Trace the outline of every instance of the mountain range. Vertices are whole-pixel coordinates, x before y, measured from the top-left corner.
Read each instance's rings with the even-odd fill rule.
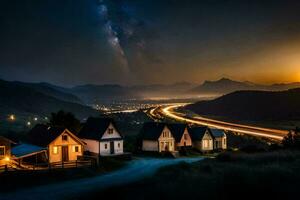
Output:
[[[220,94],[220,95],[242,90],[257,90],[276,91],[281,91],[300,87],[300,82],[288,83],[282,83],[278,84],[266,85],[258,84],[247,81],[242,82],[238,81],[236,81],[226,78],[222,78],[222,79],[215,81],[206,81],[202,84],[189,91],[192,93],[198,94],[201,93],[205,93]]]

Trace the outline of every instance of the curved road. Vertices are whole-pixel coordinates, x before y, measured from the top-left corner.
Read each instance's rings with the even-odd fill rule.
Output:
[[[183,121],[199,125],[212,127],[213,128],[222,129],[228,131],[232,131],[245,134],[256,136],[264,137],[277,140],[282,140],[285,135],[289,132],[285,130],[272,129],[246,125],[225,122],[217,120],[214,120],[202,117],[189,117],[185,116],[181,113],[173,111],[175,110],[175,109],[183,106],[187,104],[176,104],[174,105],[164,106],[155,108],[151,110],[150,109],[150,114],[154,117],[160,115],[162,115],[179,121]]]
[[[164,159],[142,158],[135,160],[131,161],[127,166],[120,170],[103,175],[96,176],[94,177],[75,180],[41,186],[19,190],[10,193],[6,193],[0,194],[0,200],[31,200],[35,199],[42,200],[51,200],[68,199],[72,199],[72,197],[77,197],[89,192],[97,191],[105,189],[114,186],[122,185],[134,182],[140,180],[144,178],[153,175],[160,168],[165,166],[177,164],[180,162],[185,162],[190,163],[202,160],[204,158],[188,158],[168,159]]]

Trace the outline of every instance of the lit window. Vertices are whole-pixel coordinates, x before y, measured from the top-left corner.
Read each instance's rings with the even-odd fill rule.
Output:
[[[203,144],[204,148],[207,148],[208,146],[208,140],[203,140]]]
[[[5,146],[0,146],[0,156],[4,156],[5,154]]]
[[[113,128],[109,128],[108,131],[109,134],[113,134],[114,131]]]
[[[63,141],[67,141],[68,140],[68,136],[67,135],[63,135],[62,138]]]
[[[105,149],[107,149],[108,145],[106,143],[105,145]]]
[[[79,152],[79,146],[73,146],[73,152]]]
[[[59,147],[55,146],[53,148],[53,154],[58,154],[58,148]]]

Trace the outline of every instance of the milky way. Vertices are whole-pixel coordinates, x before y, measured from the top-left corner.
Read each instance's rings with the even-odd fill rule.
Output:
[[[106,33],[108,42],[111,46],[115,53],[115,55],[117,59],[120,63],[120,66],[125,73],[129,73],[130,70],[128,65],[128,61],[125,54],[124,50],[119,41],[118,33],[117,31],[113,29],[112,23],[113,23],[108,15],[108,8],[106,4],[105,4],[103,0],[99,0],[98,11],[100,19],[104,25],[103,26],[104,32]]]

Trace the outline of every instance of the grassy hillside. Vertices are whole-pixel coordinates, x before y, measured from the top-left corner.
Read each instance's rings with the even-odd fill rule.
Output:
[[[126,186],[115,187],[105,191],[100,191],[93,193],[86,194],[81,198],[97,199],[102,196],[108,195],[115,199],[126,199],[130,200],[137,199],[182,199],[209,199],[213,200],[256,199],[294,199],[298,197],[298,192],[300,173],[300,152],[280,151],[282,152],[272,152],[255,154],[233,153],[229,153],[221,155],[215,159],[209,159],[192,164],[182,163],[176,166],[162,168],[155,176]]]
[[[186,108],[195,112],[202,115],[218,116],[223,117],[223,116],[231,119],[244,120],[300,120],[300,88],[277,92],[259,91],[239,91],[228,94],[218,98],[214,100],[206,101],[201,101],[191,105],[188,105]]]

